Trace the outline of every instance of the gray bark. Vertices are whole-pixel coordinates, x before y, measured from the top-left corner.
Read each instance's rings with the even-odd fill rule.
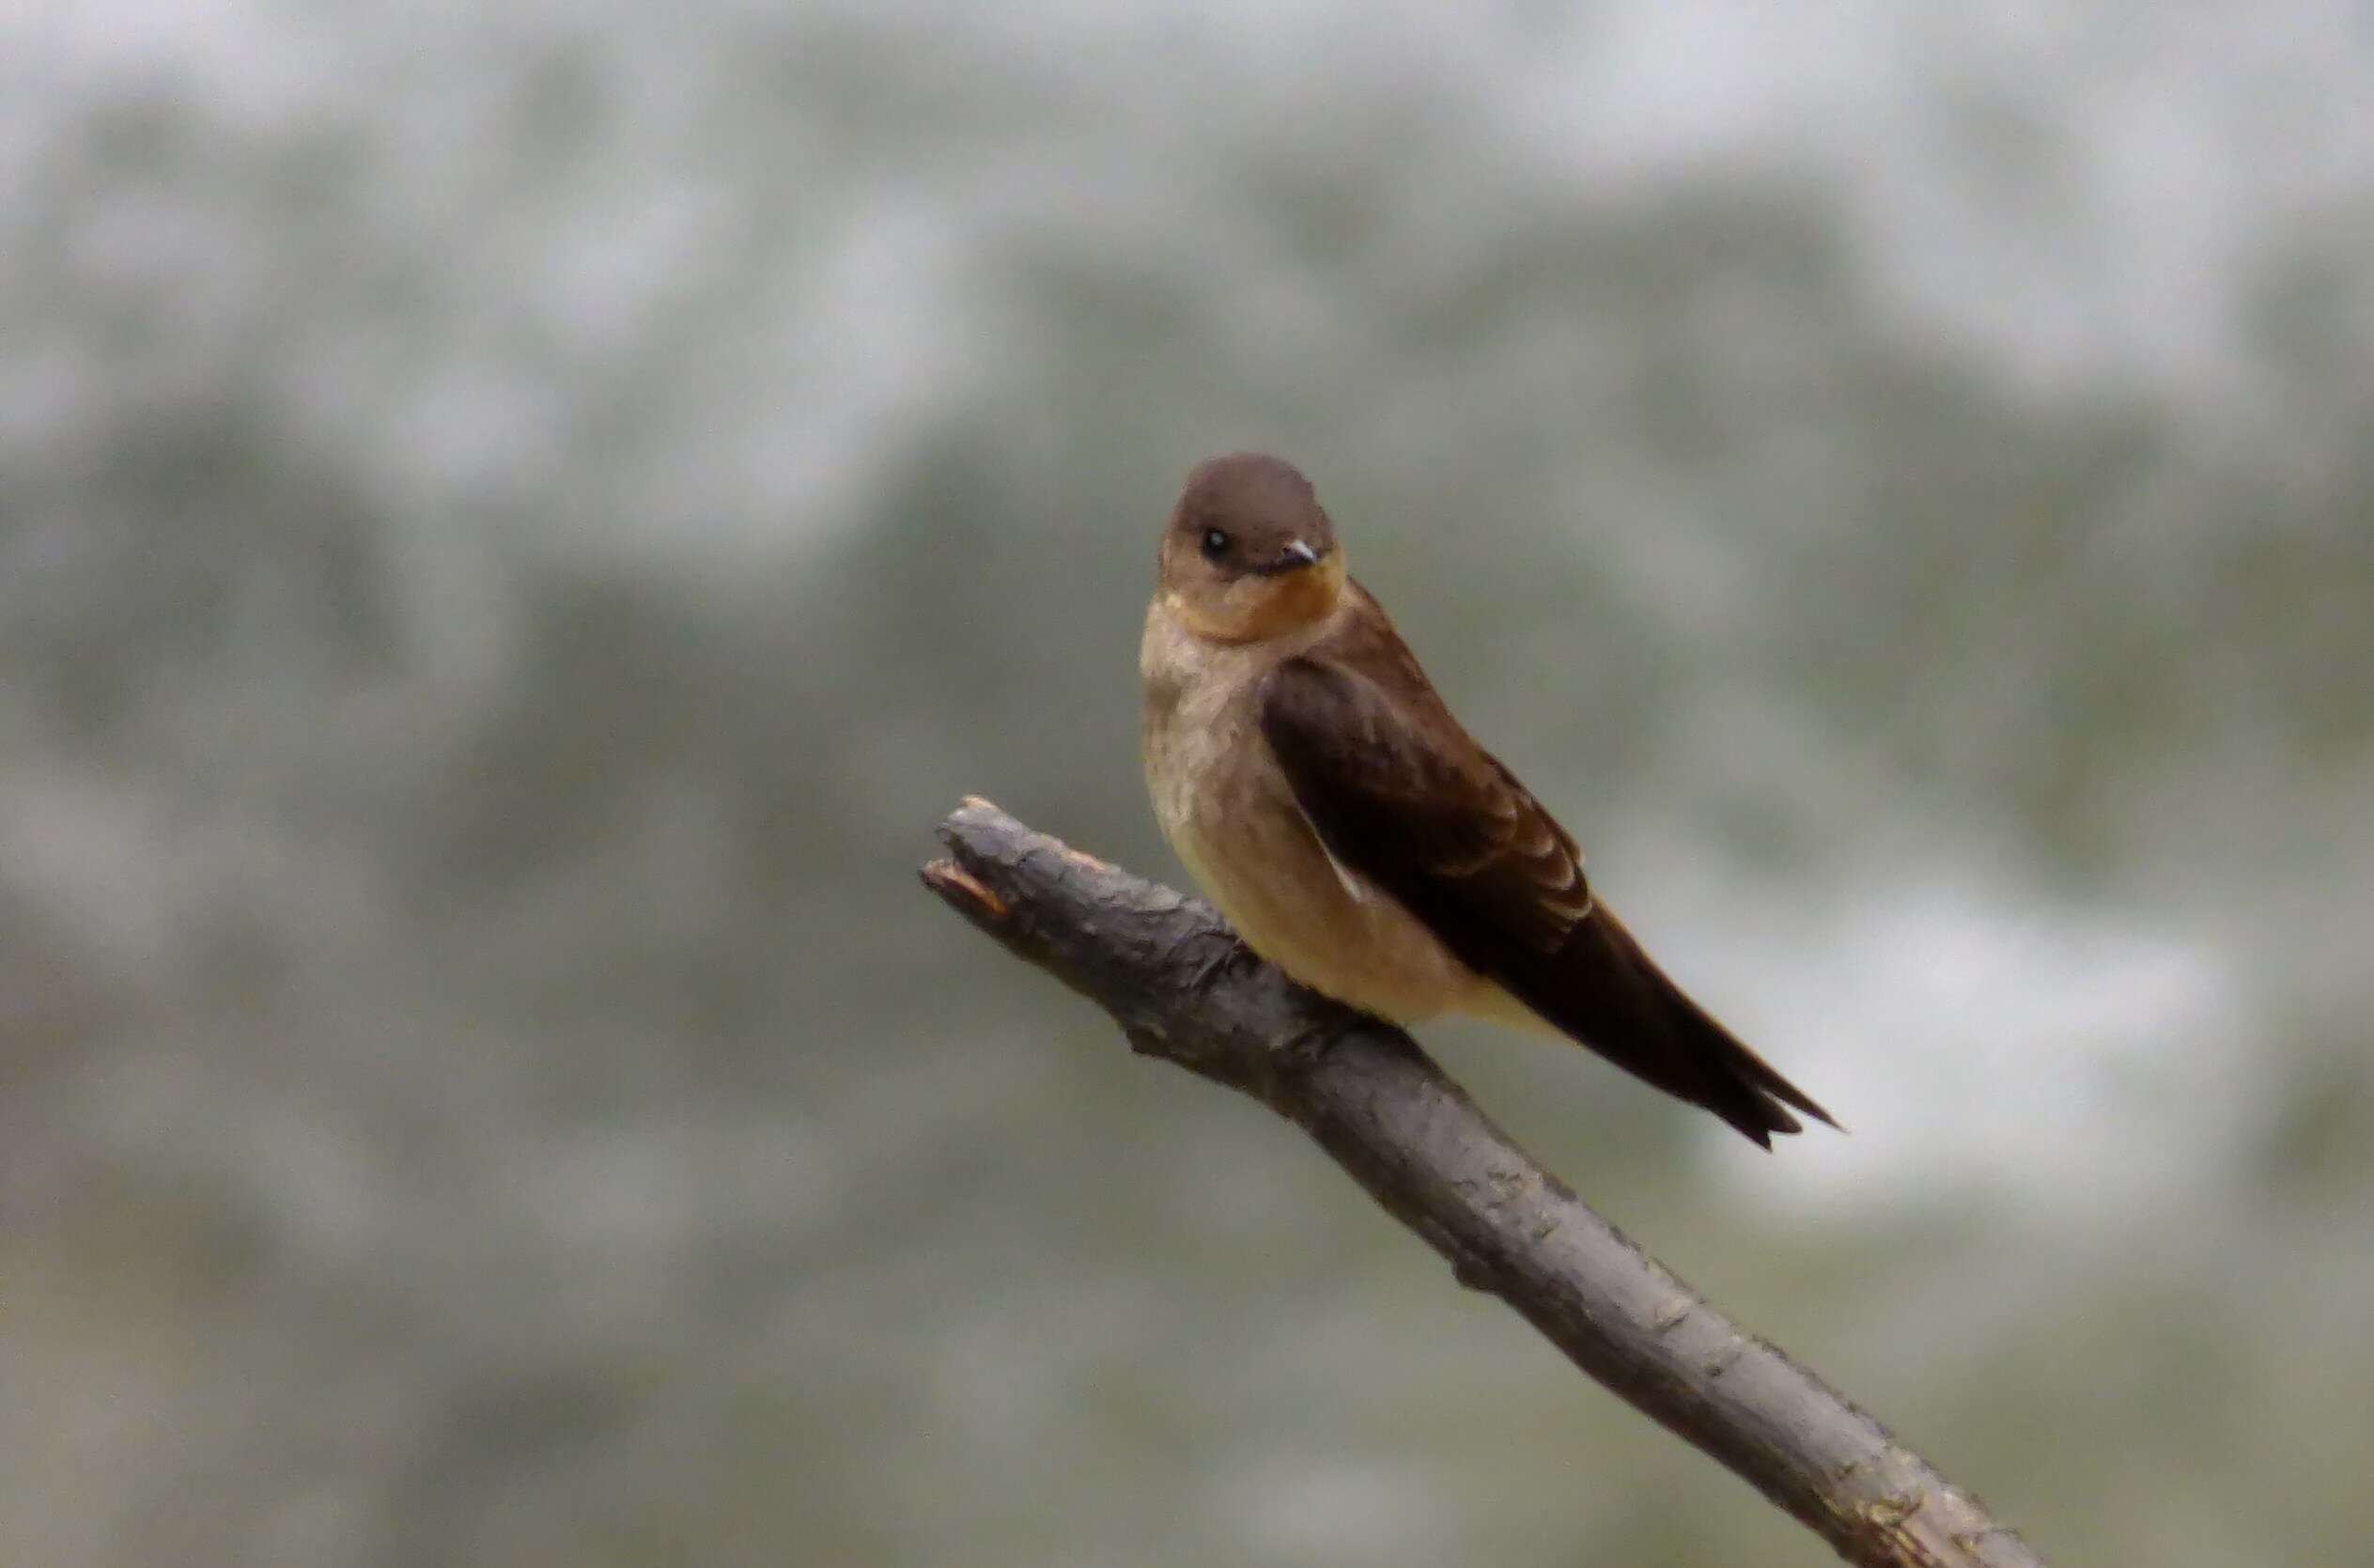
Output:
[[[1045,970],[1112,1015],[1133,1048],[1252,1096],[1298,1126],[1391,1214],[1444,1255],[1460,1282],[1500,1297],[1599,1383],[1733,1471],[1855,1563],[1891,1568],[2040,1568],[2041,1560],[1979,1505],[1808,1370],[1737,1326],[1641,1251],[1514,1145],[1404,1032],[1302,989],[1251,954],[1207,905],[1079,853],[976,799],[945,819],[939,831],[954,857],[923,867],[924,884],[1017,955]]]

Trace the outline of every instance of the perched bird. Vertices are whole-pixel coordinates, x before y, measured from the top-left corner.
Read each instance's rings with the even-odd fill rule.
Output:
[[[1343,550],[1308,479],[1276,457],[1240,454],[1212,458],[1193,469],[1164,530],[1140,654],[1143,761],[1156,814],[1177,856],[1253,950],[1308,987],[1399,1024],[1458,1011],[1574,1038],[1654,1086],[1708,1110],[1767,1149],[1772,1134],[1801,1130],[1790,1108],[1835,1126],[1829,1114],[1682,993],[1590,888],[1575,844],[1531,794],[1456,722],[1378,603],[1347,574]]]

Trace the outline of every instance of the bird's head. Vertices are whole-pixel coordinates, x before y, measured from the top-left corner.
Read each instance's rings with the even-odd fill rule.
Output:
[[[1233,454],[1205,459],[1191,471],[1166,527],[1159,552],[1160,594],[1186,625],[1200,636],[1225,642],[1255,642],[1311,624],[1336,609],[1347,580],[1343,552],[1309,481],[1289,463],[1260,454]]]

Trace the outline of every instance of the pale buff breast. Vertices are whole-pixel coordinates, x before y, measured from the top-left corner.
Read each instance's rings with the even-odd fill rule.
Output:
[[[1308,986],[1394,1021],[1408,1022],[1454,1009],[1500,1014],[1515,1004],[1453,957],[1396,899],[1333,862],[1306,819],[1259,729],[1256,704],[1259,676],[1300,646],[1217,644],[1193,637],[1170,621],[1158,602],[1149,615],[1140,656],[1146,700],[1142,742],[1147,778],[1157,819],[1181,862],[1251,948]],[[1294,642],[1316,641],[1322,627]]]

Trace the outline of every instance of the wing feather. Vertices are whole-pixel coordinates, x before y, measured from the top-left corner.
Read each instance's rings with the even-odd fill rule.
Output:
[[[1465,964],[1501,986],[1544,1018],[1646,1081],[1713,1110],[1758,1142],[1800,1126],[1779,1101],[1828,1122],[1829,1116],[1684,995],[1593,897],[1575,842],[1504,766],[1466,736],[1389,629],[1387,645],[1285,660],[1264,679],[1259,727],[1329,857],[1399,900]]]

